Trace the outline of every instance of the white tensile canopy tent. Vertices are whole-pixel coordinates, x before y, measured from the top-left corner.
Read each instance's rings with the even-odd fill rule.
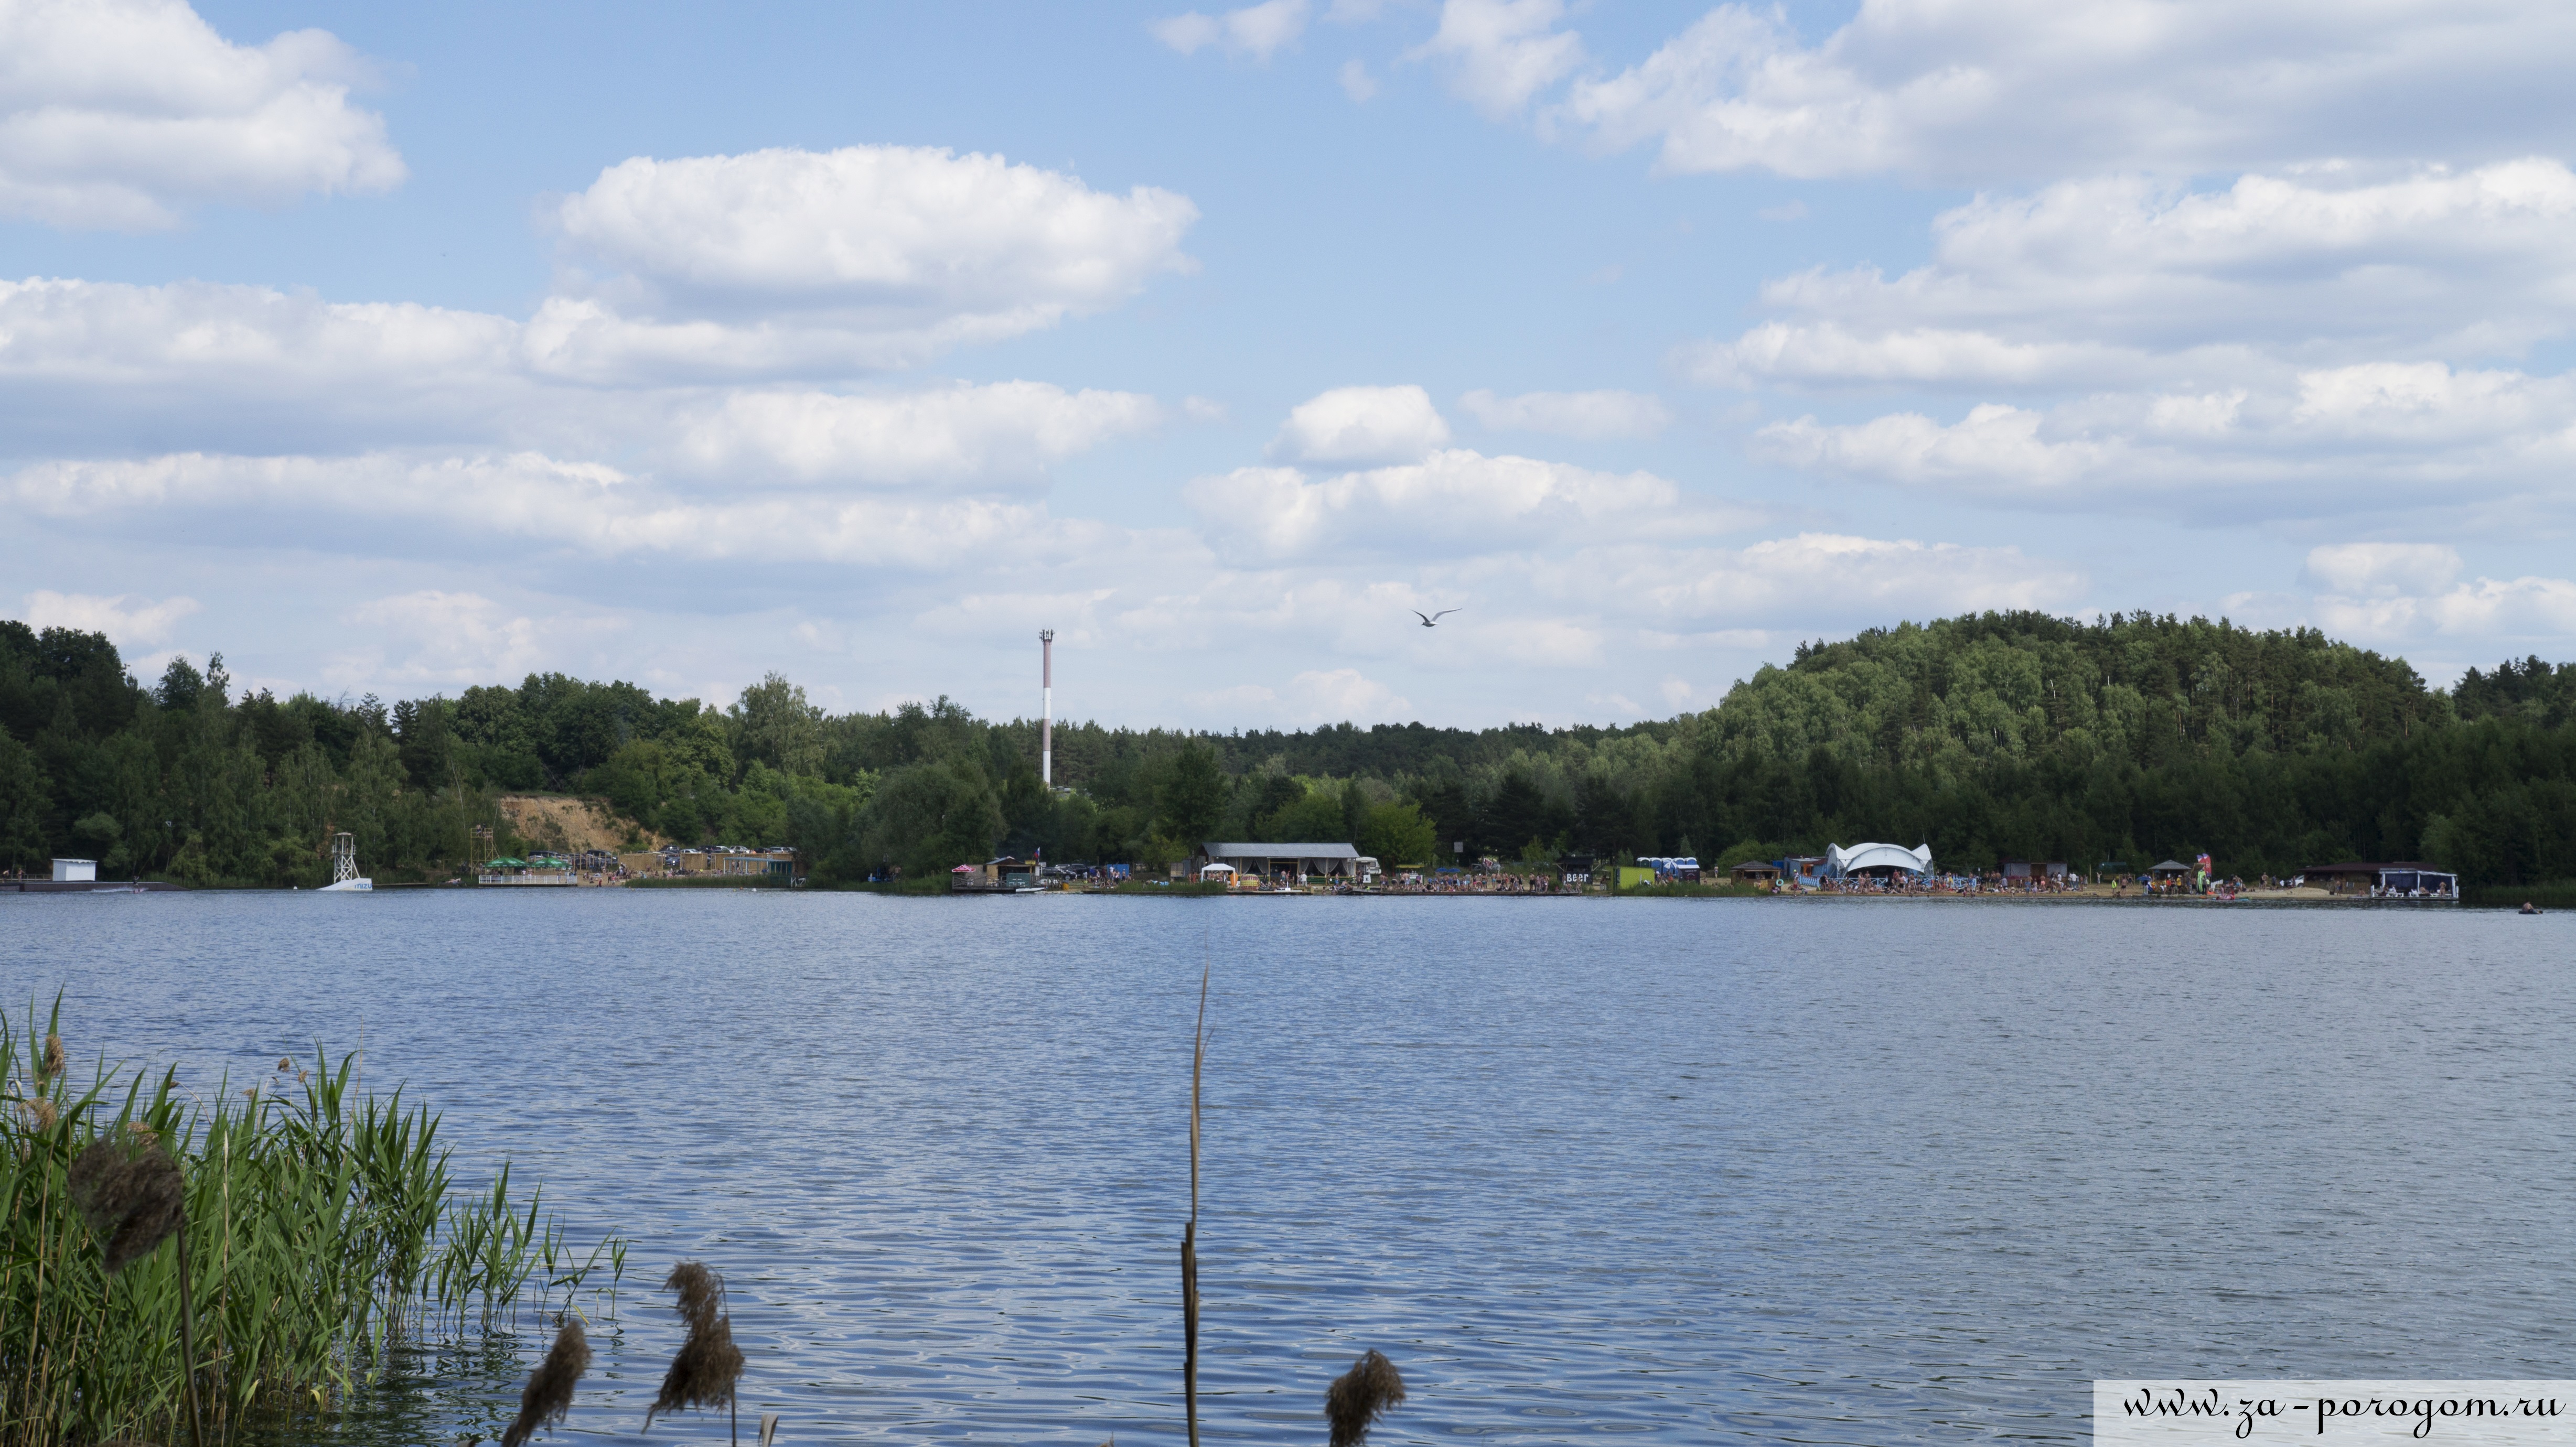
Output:
[[[1932,855],[1928,842],[1912,850],[1886,843],[1865,843],[1846,849],[1838,845],[1829,846],[1826,858],[1827,876],[1843,877],[1872,870],[1886,869],[1926,875],[1932,868]]]

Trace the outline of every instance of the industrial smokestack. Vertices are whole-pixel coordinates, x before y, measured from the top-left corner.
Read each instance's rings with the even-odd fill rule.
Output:
[[[1051,790],[1052,786],[1052,703],[1051,650],[1054,635],[1052,629],[1042,629],[1040,633],[1042,648],[1042,698],[1043,702],[1041,748],[1042,783]]]

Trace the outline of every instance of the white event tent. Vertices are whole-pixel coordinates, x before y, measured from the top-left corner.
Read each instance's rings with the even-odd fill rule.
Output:
[[[1843,877],[1874,869],[1892,869],[1917,874],[1928,874],[1932,868],[1932,855],[1928,842],[1912,850],[1885,843],[1864,843],[1848,849],[1838,845],[1828,846],[1825,873],[1828,877]]]

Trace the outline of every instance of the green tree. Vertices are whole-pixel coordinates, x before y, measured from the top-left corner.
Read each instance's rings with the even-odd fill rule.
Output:
[[[808,703],[804,690],[772,671],[758,684],[745,689],[730,713],[742,757],[760,761],[792,777],[819,777],[824,769],[825,745],[822,710]]]
[[[49,797],[47,782],[33,752],[5,733],[0,731],[0,861],[15,869],[28,869],[44,862],[48,853],[41,823]]]
[[[1371,807],[1356,842],[1361,853],[1378,859],[1384,867],[1412,866],[1425,867],[1437,864],[1438,840],[1433,824],[1424,817],[1418,805],[1409,801],[1398,801]]]
[[[972,760],[961,757],[920,763],[896,771],[882,781],[866,814],[862,832],[863,855],[874,862],[898,864],[909,877],[936,875],[957,865],[988,859],[1005,826],[991,785]]]
[[[345,776],[337,819],[338,830],[350,832],[363,869],[388,862],[387,848],[397,798],[401,791],[403,773],[395,743],[387,734],[372,730],[362,734],[353,749]]]
[[[1213,750],[1204,743],[1195,742],[1179,750],[1170,761],[1166,775],[1155,791],[1158,831],[1187,851],[1208,839],[1223,818],[1230,789]]]
[[[1346,832],[1344,805],[1335,796],[1318,791],[1281,810],[1270,822],[1267,838],[1279,842],[1355,842],[1356,831]]]

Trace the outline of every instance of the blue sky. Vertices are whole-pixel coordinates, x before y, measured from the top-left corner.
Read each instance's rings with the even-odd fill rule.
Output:
[[[221,649],[236,677],[276,688],[412,696],[554,668],[717,701],[775,669],[838,709],[948,693],[991,715],[1034,707],[1034,631],[1057,629],[1060,712],[1132,723],[1618,721],[1701,708],[1800,640],[1985,607],[2196,612],[2326,631],[2406,656],[2435,681],[2522,652],[2568,657],[2576,600],[2565,546],[2576,448],[2576,177],[2561,86],[2576,21],[2543,6],[1906,3],[1748,8],[1511,0],[1179,6],[368,6],[0,2],[0,609],[108,631],[142,664]]]

